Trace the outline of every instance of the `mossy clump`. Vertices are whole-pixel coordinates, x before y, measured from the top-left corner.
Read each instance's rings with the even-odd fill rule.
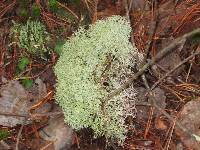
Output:
[[[1,129],[0,132],[0,140],[4,140],[10,136],[10,134],[7,130]]]
[[[57,0],[48,0],[49,7],[51,11],[55,13],[56,12],[59,10],[58,4]]]
[[[35,3],[34,3],[31,8],[32,12],[32,16],[37,18],[38,17],[39,17],[41,12],[39,6]]]
[[[18,41],[19,42],[17,42],[20,48],[25,49],[26,49],[27,52],[34,55],[43,55],[47,50],[46,45],[47,43],[50,39],[50,37],[47,31],[46,30],[45,26],[39,21],[33,21],[29,19],[29,21],[28,19],[25,25],[17,24],[15,24],[13,30],[12,28],[12,32],[16,35],[14,36],[17,37]]]
[[[107,95],[111,93],[122,85],[132,73],[132,68],[135,64],[138,53],[137,49],[129,42],[131,30],[130,24],[124,17],[118,16],[113,16],[104,20],[100,20],[95,23],[96,24],[90,25],[89,29],[80,28],[65,44],[60,57],[55,67],[55,73],[57,77],[56,92],[56,100],[61,107],[64,113],[66,123],[67,123],[77,130],[88,127],[92,128],[96,137],[103,136],[107,138],[124,141],[127,129],[125,122],[126,117],[135,115],[135,103],[136,92],[132,86],[120,94],[107,101]]]

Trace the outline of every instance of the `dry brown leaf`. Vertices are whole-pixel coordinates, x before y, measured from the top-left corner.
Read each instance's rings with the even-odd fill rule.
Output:
[[[0,125],[12,127],[17,125],[18,124],[22,124],[24,121],[24,117],[15,116],[3,115],[4,114],[22,115],[25,116],[29,114],[29,108],[35,104],[40,100],[39,98],[43,96],[47,93],[46,88],[46,87],[43,82],[40,81],[38,85],[36,85],[28,91],[24,89],[24,87],[18,82],[20,81],[10,81],[4,85],[0,88],[0,115]],[[50,110],[51,106],[49,103],[45,103],[39,110],[37,110],[38,113],[47,112]],[[28,123],[30,123],[30,121],[25,122]]]
[[[186,104],[181,112],[180,116],[178,120],[180,124],[186,128],[189,132],[198,136],[200,136],[200,129],[199,131],[200,123],[200,118],[199,120],[200,112],[200,96],[198,99],[194,100],[191,101]],[[180,136],[181,140],[188,148],[192,148],[194,150],[199,150],[200,146],[200,143],[199,143],[195,140],[187,136],[183,131],[178,128],[176,128],[176,134]]]
[[[155,119],[155,128],[159,130],[166,130],[168,128],[165,122],[162,118],[158,117]]]
[[[45,140],[54,142],[53,143],[54,147],[55,150],[59,150],[64,148],[67,149],[72,145],[73,139],[73,132],[72,128],[65,124],[64,121],[64,117],[62,116],[60,117],[55,117],[50,119],[48,125],[39,132],[40,136]]]

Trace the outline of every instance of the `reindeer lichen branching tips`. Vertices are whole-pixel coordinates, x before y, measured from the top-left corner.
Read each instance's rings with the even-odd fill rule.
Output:
[[[15,35],[15,36],[17,35],[19,40],[18,41],[19,47],[27,50],[27,52],[28,52],[35,55],[43,55],[43,53],[47,51],[45,45],[49,40],[50,38],[48,33],[47,32],[45,27],[41,22],[37,21],[32,21],[29,19],[25,25],[15,24],[14,29],[13,27],[13,32]]]
[[[55,67],[55,73],[57,77],[56,96],[56,100],[62,108],[63,110],[66,122],[76,129],[80,129],[86,127],[92,128],[96,137],[104,135],[108,138],[112,138],[121,140],[125,140],[126,128],[125,121],[126,117],[135,113],[135,108],[134,101],[136,96],[136,92],[132,86],[119,95],[107,101],[105,101],[108,94],[120,87],[133,72],[131,66],[134,66],[138,52],[137,50],[129,41],[131,29],[129,22],[123,17],[117,16],[113,16],[104,20],[100,20],[90,26],[88,30],[81,28],[65,43],[62,53]]]

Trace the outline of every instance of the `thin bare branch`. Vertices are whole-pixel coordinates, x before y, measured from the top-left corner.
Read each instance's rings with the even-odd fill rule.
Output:
[[[176,69],[183,65],[183,64],[187,62],[191,59],[195,57],[195,56],[200,54],[200,51],[198,51],[194,53],[182,61],[171,70],[168,72],[161,78],[155,83],[154,84],[151,88],[150,90],[152,91],[155,87],[167,77],[172,73],[175,71],[176,71]]]
[[[182,41],[189,38],[198,33],[200,33],[200,28],[196,29],[188,33],[187,33],[180,37],[176,39],[170,44],[166,47],[161,50],[158,54],[147,63],[135,74],[125,83],[119,88],[114,91],[110,94],[108,96],[106,100],[106,101],[110,99],[119,94],[130,86],[133,82],[135,80],[144,73],[147,69],[158,61],[162,58],[167,54],[171,52],[172,51],[174,47],[178,46],[178,45],[183,42]]]

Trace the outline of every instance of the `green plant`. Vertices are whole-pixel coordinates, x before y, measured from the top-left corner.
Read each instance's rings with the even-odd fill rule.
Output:
[[[87,128],[88,127],[92,128],[96,137],[105,135],[107,138],[116,139],[123,141],[125,138],[126,130],[125,120],[127,116],[134,116],[135,105],[134,104],[136,92],[132,86],[120,94],[107,101],[106,99],[108,94],[120,87],[133,72],[131,70],[131,66],[134,66],[136,58],[139,54],[137,50],[129,41],[131,29],[129,22],[123,17],[118,16],[114,16],[106,19],[97,21],[94,25],[90,25],[89,29],[80,28],[65,44],[60,57],[55,67],[55,73],[57,77],[56,94],[55,99],[62,108],[65,116],[65,121],[75,129]]]
[[[41,22],[37,21],[32,21],[29,19],[25,25],[22,25],[16,24],[14,28],[13,33],[15,33],[15,35],[18,35],[19,42],[18,43],[20,48],[26,49],[27,51],[28,52],[35,55],[43,55],[43,53],[47,51],[45,45],[49,40],[49,35],[47,32],[45,27]]]
[[[19,71],[23,71],[30,62],[28,58],[26,57],[22,57],[18,62],[17,67],[19,70]]]
[[[54,49],[55,52],[60,55],[63,49],[63,44],[64,46],[65,42],[61,40],[57,41],[57,42]]]
[[[31,11],[32,9],[32,16],[35,17],[39,17],[41,12],[40,9],[36,3],[35,2],[32,6]]]
[[[1,129],[0,132],[0,140],[3,140],[9,137],[7,136],[10,136],[10,133],[6,130]]]
[[[18,61],[17,68],[17,75],[24,71],[27,66],[30,62],[30,61],[27,57],[23,57]],[[26,88],[28,88],[32,87],[33,83],[33,80],[26,78],[21,80],[22,85]]]
[[[33,85],[33,80],[26,78],[28,79],[22,79],[21,82],[23,86],[27,89],[32,87]]]
[[[58,7],[58,5],[57,0],[51,0],[47,1],[49,2],[49,7],[51,11],[55,13],[56,12],[59,10]]]

